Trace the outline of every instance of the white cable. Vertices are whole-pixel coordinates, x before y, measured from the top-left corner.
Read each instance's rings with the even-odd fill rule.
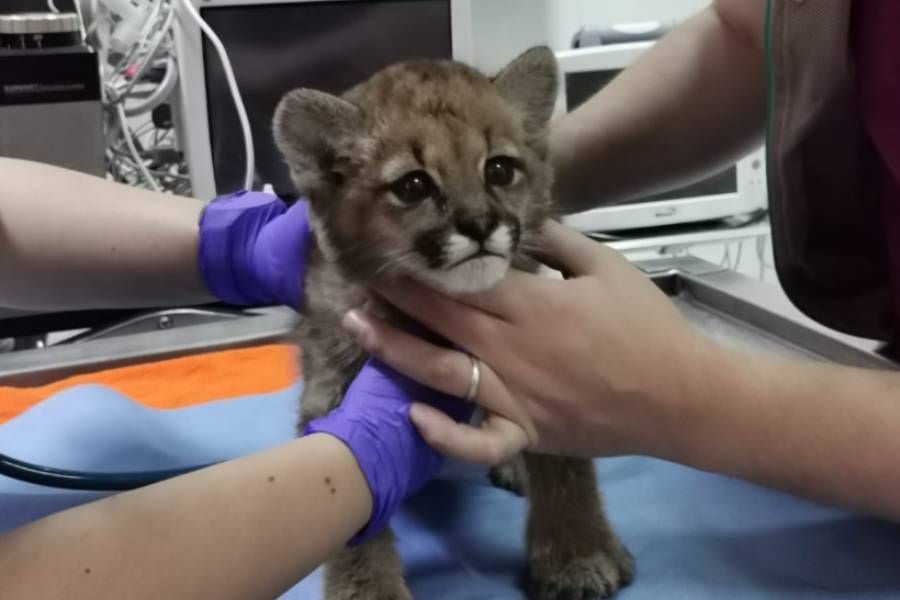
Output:
[[[143,40],[147,38],[152,31],[153,27],[158,21],[160,13],[164,4],[164,0],[157,0],[153,5],[150,13],[148,16],[144,26],[139,35],[138,40]],[[173,6],[169,8],[175,8]]]
[[[130,106],[125,109],[126,116],[133,117],[148,112],[152,110],[164,102],[170,95],[174,89],[177,82],[178,76],[177,68],[174,60],[170,57],[166,57],[166,70],[162,80],[154,91],[147,97],[136,104]]]
[[[122,130],[126,143],[134,161],[140,170],[142,174],[150,186],[157,192],[161,192],[162,189],[150,173],[140,157],[134,144],[131,131],[128,125],[123,105],[122,103],[116,103],[116,109]]]
[[[60,12],[58,8],[55,5],[54,0],[47,0],[47,5],[49,10],[53,12],[58,14]]]
[[[132,89],[143,76],[147,69],[152,63],[156,53],[171,28],[174,21],[175,13],[174,5],[170,10],[162,27],[158,34],[151,44],[147,52],[143,61],[140,65],[132,78],[121,92],[117,90],[116,101],[124,101],[124,99]]]
[[[726,243],[724,245],[724,251],[722,259],[720,262],[720,266],[724,268],[731,269],[731,251],[730,244]]]
[[[121,57],[117,63],[114,73],[118,73],[124,66],[131,64],[135,56],[142,47],[147,45],[147,41],[150,37],[153,30],[161,22],[160,13],[165,0],[157,0],[153,5],[143,28],[132,45],[129,51]]]
[[[765,240],[764,236],[758,236],[756,239],[756,253],[759,266],[759,279],[761,282],[764,278],[765,270],[765,255],[764,257],[765,247],[764,249]]]
[[[213,45],[220,59],[238,115],[243,135],[245,148],[245,167],[244,188],[248,190],[252,188],[255,171],[255,160],[252,136],[249,121],[243,101],[239,91],[232,67],[223,44],[217,35],[201,17],[193,5],[191,0],[180,0],[186,12],[198,25]]]
[[[86,26],[83,15],[80,2],[82,0],[74,0],[74,6],[78,17],[79,23],[79,28],[82,35],[82,39],[83,43],[87,42]],[[48,0],[49,4],[55,7],[53,4],[53,0]]]
[[[742,259],[742,255],[744,243],[742,240],[736,243],[738,247],[737,254],[734,265],[733,270],[739,272]]]

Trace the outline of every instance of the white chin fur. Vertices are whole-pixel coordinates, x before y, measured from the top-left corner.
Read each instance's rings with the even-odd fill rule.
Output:
[[[417,270],[413,275],[423,283],[450,295],[473,293],[486,290],[500,282],[509,270],[509,259],[493,256],[484,256],[469,260],[447,270]]]

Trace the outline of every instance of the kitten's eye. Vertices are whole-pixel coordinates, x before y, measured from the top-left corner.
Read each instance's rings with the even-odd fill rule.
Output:
[[[513,158],[504,156],[498,156],[487,159],[484,168],[484,179],[486,184],[493,187],[505,187],[515,183],[518,170],[518,163]]]
[[[422,170],[418,170],[409,173],[399,179],[392,184],[390,189],[399,200],[404,203],[409,204],[421,202],[431,197],[436,196],[438,189],[430,175],[426,172]]]

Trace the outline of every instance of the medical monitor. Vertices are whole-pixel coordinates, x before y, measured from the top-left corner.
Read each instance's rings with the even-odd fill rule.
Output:
[[[713,220],[753,212],[766,207],[766,191],[764,151],[760,148],[734,164],[691,184],[660,192],[626,199],[617,203],[568,216],[563,220],[570,226],[586,232],[608,232]],[[625,68],[655,43],[651,41],[618,44],[557,52],[561,75],[561,84],[556,106],[556,116],[572,111],[608,84]]]
[[[450,58],[471,62],[471,6],[468,0],[191,0],[227,50],[247,111],[253,135],[255,154],[254,189],[270,183],[277,194],[288,198],[296,193],[273,139],[271,125],[274,109],[285,92],[303,86],[338,94],[393,62],[415,58]],[[217,52],[205,37],[201,38],[199,27],[182,9],[176,21],[176,48],[179,64],[180,84],[177,118],[179,136],[189,164],[194,196],[207,199],[243,188],[244,146],[237,114]]]

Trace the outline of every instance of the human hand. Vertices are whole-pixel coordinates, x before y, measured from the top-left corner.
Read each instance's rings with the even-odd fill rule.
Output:
[[[303,284],[308,245],[313,238],[308,223],[308,207],[306,201],[299,201],[289,208],[278,198],[267,193],[242,191],[215,200],[205,208],[200,223],[199,262],[203,277],[209,290],[222,301],[237,305],[257,305],[284,304],[298,310],[303,307]]]
[[[427,403],[431,410],[437,411],[452,423],[465,422],[472,416],[474,406],[427,388],[401,375],[377,359],[370,359],[350,386],[340,405],[330,413],[311,422],[303,434],[328,433],[340,439],[350,448],[366,478],[373,498],[372,516],[368,524],[350,543],[354,545],[370,539],[385,527],[403,499],[415,492],[438,472],[444,461],[443,456],[425,442],[410,420],[409,413],[413,400]]]
[[[425,325],[481,359],[481,382],[475,400],[491,413],[480,429],[457,423],[427,406],[415,405],[410,415],[426,440],[446,455],[496,465],[522,449],[569,455],[592,456],[637,453],[663,456],[688,418],[684,415],[685,400],[698,393],[716,350],[689,326],[674,306],[656,286],[617,253],[555,223],[547,223],[544,233],[545,255],[541,258],[571,278],[560,280],[514,271],[490,291],[452,299],[409,281],[378,291],[384,298]],[[472,368],[468,355],[440,347],[398,330],[370,315],[353,311],[344,321],[364,349],[423,384],[456,396],[465,395]]]

